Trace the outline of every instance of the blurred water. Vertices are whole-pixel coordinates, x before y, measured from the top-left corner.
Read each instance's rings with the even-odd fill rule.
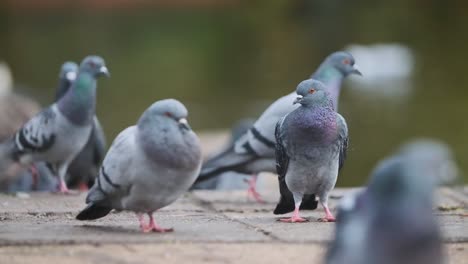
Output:
[[[66,60],[79,60],[89,54],[99,54],[105,58],[112,75],[111,79],[99,81],[98,114],[110,139],[126,126],[134,123],[145,108],[156,100],[169,97],[180,99],[189,107],[191,125],[197,131],[228,128],[240,118],[258,116],[271,101],[295,89],[297,83],[308,77],[327,54],[352,44],[401,43],[413,51],[414,61],[413,75],[403,83],[412,91],[397,99],[379,96],[362,89],[356,89],[347,81],[340,100],[340,112],[347,118],[350,129],[351,145],[347,163],[338,184],[347,186],[362,184],[376,161],[397,148],[400,143],[419,136],[440,138],[450,144],[454,149],[462,170],[467,171],[468,146],[467,99],[468,76],[466,63],[468,55],[468,11],[463,2],[423,1],[343,1],[269,1],[264,0],[249,4],[231,0],[235,4],[213,8],[150,8],[127,11],[66,9],[53,10],[3,9],[0,14],[0,59],[8,62],[12,69],[15,81],[21,92],[35,97],[44,105],[51,102],[60,64]],[[389,80],[374,83],[374,89],[401,89],[401,82]],[[386,60],[377,62],[385,66]]]

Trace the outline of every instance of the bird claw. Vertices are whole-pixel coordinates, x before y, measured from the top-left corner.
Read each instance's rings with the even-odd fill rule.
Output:
[[[306,219],[301,217],[293,217],[289,218],[284,218],[278,219],[278,221],[286,223],[301,223],[310,221]]]
[[[336,222],[336,219],[333,217],[325,217],[323,218],[319,218],[318,221],[321,222]]]

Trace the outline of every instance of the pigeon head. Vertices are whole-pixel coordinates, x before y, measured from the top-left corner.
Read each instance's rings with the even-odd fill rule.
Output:
[[[78,65],[75,63],[70,61],[66,61],[61,67],[61,69],[59,75],[59,84],[57,88],[56,95],[56,101],[60,99],[67,92],[71,86],[71,85],[75,80],[77,76],[78,69]]]
[[[106,66],[105,65],[104,59],[98,56],[89,56],[84,59],[80,65],[80,71],[86,72],[90,74],[96,78],[101,76],[104,75],[108,77],[110,76],[110,74]]]
[[[321,82],[313,79],[309,79],[301,82],[296,89],[296,93],[299,95],[293,103],[294,104],[300,103],[302,105],[306,106],[316,104],[323,104],[324,102],[328,103],[330,100],[324,84]]]
[[[406,201],[413,201],[424,204],[432,201],[432,192],[435,186],[435,178],[430,176],[433,172],[433,165],[431,159],[423,156],[409,155],[403,155],[385,160],[378,166],[372,175],[368,190],[369,194],[377,206],[382,205],[392,206],[391,205],[399,206]]]
[[[75,62],[67,61],[61,67],[60,73],[59,76],[60,79],[64,79],[71,83],[72,82],[76,79],[76,77],[78,70],[78,66]]]
[[[338,51],[331,54],[327,57],[322,65],[324,67],[331,67],[337,70],[345,77],[351,74],[355,74],[363,76],[362,75],[362,74],[355,63],[355,59],[354,58],[350,53],[342,51]]]
[[[189,125],[187,120],[188,112],[186,108],[182,103],[177,100],[173,99],[166,99],[155,102],[147,111],[148,113],[143,115],[142,119],[146,116],[151,116],[160,120],[164,120],[166,122],[173,122],[178,125],[182,129],[187,130],[191,129]],[[143,120],[139,120],[139,123],[143,123]]]

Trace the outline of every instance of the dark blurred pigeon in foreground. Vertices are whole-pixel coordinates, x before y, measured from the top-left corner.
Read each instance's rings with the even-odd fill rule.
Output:
[[[297,97],[295,91],[290,94],[280,98],[267,108],[250,130],[225,151],[205,162],[199,177],[196,182],[198,183],[220,175],[224,171],[234,171],[246,174],[251,174],[256,175],[261,172],[276,173],[275,148],[276,141],[274,133],[277,122],[286,115],[298,107],[292,104]],[[335,52],[328,56],[311,77],[325,84],[326,90],[330,95],[335,111],[338,106],[338,101],[342,82],[345,77],[351,74],[362,75],[357,69],[352,55],[346,52]],[[304,198],[301,209],[315,209],[317,206],[314,195]],[[255,190],[255,181],[252,181],[249,190],[253,193],[257,193]]]
[[[68,168],[66,178],[67,186],[71,188],[78,188],[86,190],[94,184],[94,180],[99,172],[99,167],[105,154],[105,137],[104,132],[96,115],[93,118],[93,127],[89,139],[84,147],[81,151],[71,163]],[[56,94],[55,100],[58,101],[67,93],[76,77],[78,70],[78,66],[72,62],[67,62],[63,64],[60,76],[60,82]]]
[[[293,217],[280,220],[287,222],[302,222],[307,221],[299,216],[299,211],[304,195],[317,195],[325,211],[326,216],[321,221],[336,221],[328,207],[328,200],[329,192],[334,188],[337,178],[339,169],[342,167],[346,153],[348,138],[348,129],[344,118],[334,110],[330,96],[323,83],[310,79],[300,83],[296,89],[298,96],[295,102],[300,104],[299,108],[288,114],[277,123],[276,130],[276,148],[277,170],[280,181],[280,188],[281,198],[274,212],[276,215],[287,212],[292,203],[294,207]]]
[[[392,157],[381,162],[373,173],[367,189],[350,197],[344,197],[338,213],[335,239],[331,245],[326,257],[326,264],[439,264],[443,263],[443,257],[440,231],[434,214],[432,210],[433,190],[435,185],[434,174],[437,170],[437,165],[433,163],[435,157],[428,155],[413,155],[413,153],[407,153],[396,157]]]
[[[96,100],[96,78],[102,75],[108,75],[108,71],[102,58],[95,56],[87,56],[81,64],[78,75],[70,90],[57,102],[45,109],[30,120],[10,139],[0,145],[1,168],[8,174],[19,171],[13,167],[25,166],[29,167],[35,162],[43,161],[48,163],[60,180],[59,189],[62,193],[68,192],[65,180],[65,174],[70,163],[82,149],[88,140],[92,129]]]
[[[190,188],[199,173],[202,160],[200,144],[197,136],[190,128],[186,119],[188,113],[186,108],[179,101],[172,99],[157,101],[145,111],[136,125],[126,129],[119,134],[108,151],[95,184],[90,190],[86,199],[87,207],[76,216],[77,220],[91,220],[103,217],[113,209],[134,211],[137,215],[143,232],[165,232],[173,230],[159,227],[153,219],[153,212],[172,203]],[[149,225],[144,224],[143,214],[148,214],[150,220]]]

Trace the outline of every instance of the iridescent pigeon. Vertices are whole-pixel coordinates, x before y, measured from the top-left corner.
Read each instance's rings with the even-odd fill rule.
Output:
[[[245,174],[250,174],[254,176],[250,184],[249,193],[253,193],[256,198],[260,201],[260,196],[255,190],[255,184],[256,175],[261,172],[267,172],[276,173],[275,148],[276,143],[275,136],[275,126],[281,118],[297,108],[293,103],[297,96],[295,92],[280,98],[267,108],[254,124],[251,129],[225,151],[207,161],[203,164],[201,172],[196,182],[201,182],[220,175],[226,171],[234,171]],[[311,77],[325,84],[325,89],[330,95],[330,97],[336,110],[341,89],[341,84],[344,78],[351,74],[356,74],[361,75],[356,66],[355,61],[352,55],[346,52],[339,51],[331,54],[326,58]],[[314,194],[304,198],[301,209],[315,209],[317,205]],[[284,211],[276,213],[286,213],[294,210],[294,204],[290,204],[289,208],[284,207]]]
[[[59,189],[61,193],[67,193],[68,189],[65,182],[65,177],[68,166],[85,145],[89,138],[92,129],[96,103],[96,79],[100,76],[109,74],[103,59],[97,56],[87,56],[80,65],[78,76],[67,93],[57,102],[45,109],[30,120],[9,140],[0,145],[1,168],[9,174],[13,171],[11,164],[28,167],[37,162],[47,162],[60,180]]]
[[[276,127],[276,148],[277,170],[280,181],[281,198],[275,212],[289,206],[292,201],[294,205],[294,212],[291,218],[280,220],[286,222],[302,222],[307,221],[299,216],[299,211],[304,195],[317,195],[326,215],[321,221],[336,221],[328,207],[328,198],[330,191],[334,188],[338,175],[339,169],[343,164],[347,149],[348,135],[348,129],[344,118],[334,110],[333,103],[329,94],[322,83],[312,79],[300,82],[296,90],[298,95],[296,101],[300,106],[280,120]],[[286,196],[292,193],[292,200]]]

